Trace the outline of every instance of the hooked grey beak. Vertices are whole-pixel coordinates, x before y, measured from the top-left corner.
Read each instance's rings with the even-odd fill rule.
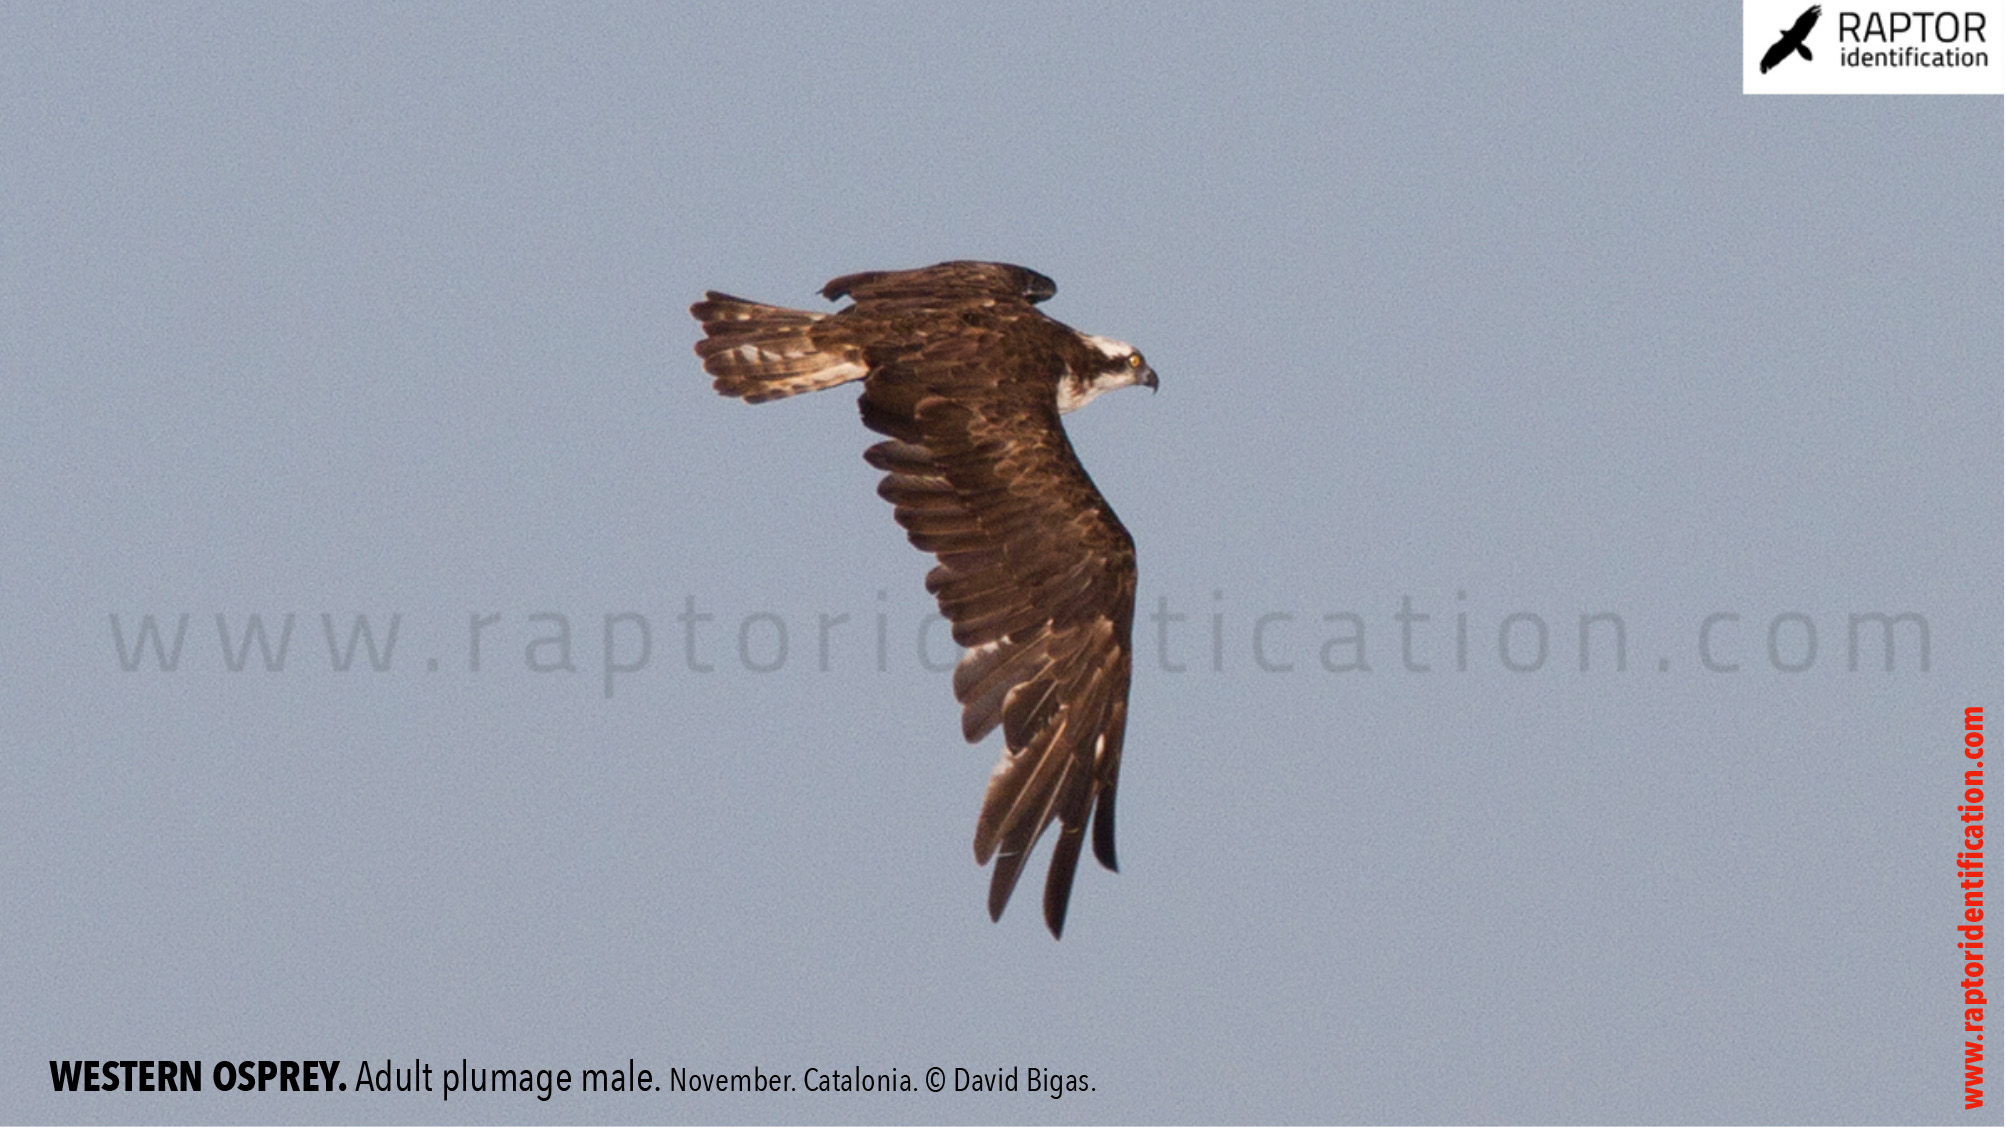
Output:
[[[1152,367],[1146,367],[1138,383],[1154,392],[1158,391],[1158,379]]]

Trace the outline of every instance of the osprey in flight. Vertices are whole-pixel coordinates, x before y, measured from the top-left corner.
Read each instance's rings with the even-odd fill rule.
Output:
[[[1760,64],[1760,72],[1765,74],[1795,52],[1810,61],[1813,57],[1806,43],[1806,39],[1820,17],[1822,7],[1814,4],[1803,12],[1791,28],[1781,31],[1781,37],[1766,52]]]
[[[862,380],[862,422],[889,438],[866,450],[865,461],[886,473],[878,488],[914,545],[939,557],[926,582],[964,652],[952,678],[966,740],[976,742],[1001,725],[1006,745],[987,786],[973,841],[978,865],[996,860],[987,903],[992,919],[1000,918],[1035,842],[1055,819],[1061,826],[1044,889],[1044,920],[1060,936],[1082,844],[1091,821],[1094,855],[1115,870],[1114,808],[1129,689],[1136,568],[1133,542],[1078,460],[1059,419],[1107,390],[1133,385],[1158,386],[1155,374],[1134,347],[1076,331],[1033,308],[1057,290],[1045,275],[1008,264],[956,261],[920,269],[845,275],[823,287],[824,298],[854,303],[830,315],[765,305],[712,291],[690,309],[707,335],[695,347],[718,392],[756,403]]]

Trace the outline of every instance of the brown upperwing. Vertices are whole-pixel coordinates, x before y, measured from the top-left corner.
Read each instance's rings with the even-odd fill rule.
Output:
[[[1007,747],[987,787],[974,842],[978,864],[996,859],[988,904],[992,917],[1001,916],[1034,843],[1055,819],[1062,827],[1045,883],[1044,916],[1052,934],[1060,936],[1082,843],[1091,816],[1095,856],[1114,870],[1114,802],[1126,717],[1136,572],[1133,542],[1081,466],[1061,426],[1053,389],[1067,349],[1082,349],[1076,334],[1031,308],[1050,291],[1050,280],[1027,270],[982,264],[945,264],[922,271],[848,276],[830,283],[828,294],[854,296],[858,304],[832,317],[825,328],[864,345],[870,369],[861,403],[865,424],[892,438],[869,449],[866,460],[887,473],[879,488],[914,544],[941,561],[926,579],[965,654],[953,677],[966,739],[974,743],[1001,725]],[[948,270],[955,278],[913,278]]]

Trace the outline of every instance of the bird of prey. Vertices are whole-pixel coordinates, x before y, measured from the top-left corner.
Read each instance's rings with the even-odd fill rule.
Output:
[[[885,473],[878,489],[913,544],[939,558],[925,581],[964,652],[952,676],[965,738],[973,744],[1001,726],[1005,746],[986,788],[973,843],[978,866],[995,861],[987,903],[992,920],[1000,918],[1035,843],[1055,820],[1060,826],[1044,890],[1043,917],[1055,938],[1061,935],[1080,850],[1091,821],[1095,858],[1115,870],[1114,808],[1129,693],[1136,566],[1133,540],[1079,463],[1060,418],[1110,389],[1159,383],[1153,370],[1130,344],[1076,331],[1034,308],[1057,290],[1051,279],[1026,267],[957,260],[918,269],[851,274],[831,280],[820,292],[827,300],[852,299],[852,304],[831,314],[780,308],[712,291],[690,308],[706,336],[694,346],[719,393],[757,403],[862,380],[862,422],[888,438],[865,451],[866,462]]]
[[[1795,52],[1808,61],[1814,57],[1806,44],[1806,39],[1820,17],[1822,7],[1814,4],[1803,12],[1792,27],[1781,31],[1781,37],[1767,50],[1760,63],[1760,71],[1765,74]]]

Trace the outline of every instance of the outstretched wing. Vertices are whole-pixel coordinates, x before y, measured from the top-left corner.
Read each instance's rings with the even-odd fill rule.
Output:
[[[1767,50],[1760,63],[1760,72],[1765,74],[1791,53],[1794,48],[1791,35],[1786,34]]]
[[[1016,301],[969,302],[948,318],[929,316],[919,296],[908,311],[882,291],[871,294],[870,316],[902,322],[913,331],[902,342],[874,347],[861,406],[866,425],[892,438],[869,449],[866,460],[887,473],[879,488],[915,545],[939,557],[926,582],[966,652],[953,677],[966,739],[974,742],[1001,726],[1006,746],[987,788],[973,843],[978,864],[995,860],[988,905],[992,918],[1001,916],[1036,840],[1054,820],[1061,826],[1044,889],[1044,916],[1053,935],[1060,936],[1083,840],[1091,821],[1096,858],[1114,870],[1114,802],[1126,717],[1136,573],[1132,540],[1082,468],[1062,429],[1052,389],[1061,360],[1044,326],[1068,333],[1032,310],[1021,288]],[[861,296],[870,283],[849,282]]]
[[[845,297],[876,306],[909,305],[937,308],[944,300],[957,301],[978,300],[983,297],[1014,302],[1040,303],[1056,294],[1056,283],[1042,273],[1011,264],[975,261],[949,261],[914,270],[862,272],[838,277],[825,284],[821,295],[832,301]]]

